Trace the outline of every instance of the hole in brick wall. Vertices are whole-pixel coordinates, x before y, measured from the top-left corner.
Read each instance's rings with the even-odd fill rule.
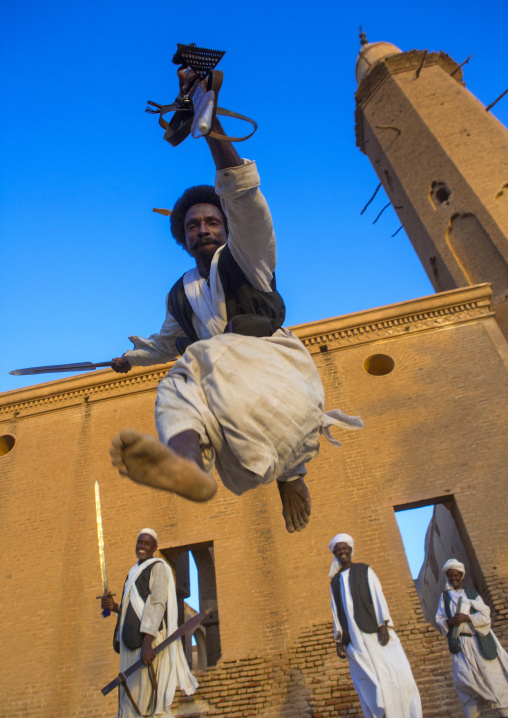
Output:
[[[429,193],[429,199],[434,209],[446,204],[449,204],[449,199],[451,192],[445,183],[440,181],[433,181],[430,188]]]
[[[394,361],[390,356],[383,354],[376,354],[370,356],[364,360],[363,365],[365,372],[373,376],[383,376],[392,372],[394,368]]]
[[[16,440],[14,436],[9,434],[0,436],[0,457],[7,455],[14,447]]]
[[[193,670],[203,670],[208,666],[215,665],[221,656],[221,652],[215,571],[213,542],[161,549],[161,553],[165,556],[174,568],[178,610],[178,626],[201,611],[209,608],[210,612],[193,634],[187,634],[182,639],[188,663]]]
[[[473,578],[471,567],[470,552],[466,551],[461,531],[455,519],[456,511],[455,502],[449,497],[441,497],[431,501],[426,501],[419,505],[394,506],[395,515],[412,575],[425,619],[433,625],[440,595],[445,585],[445,578],[441,568],[449,558],[455,558],[464,563],[468,578],[467,585],[477,587]]]

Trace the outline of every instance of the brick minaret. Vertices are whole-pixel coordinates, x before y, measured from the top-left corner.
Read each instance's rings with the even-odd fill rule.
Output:
[[[367,43],[363,35],[363,44],[357,60],[356,127],[357,145],[369,158],[436,291],[440,291],[488,282],[493,286],[493,305],[498,323],[508,337],[508,130],[465,88],[460,67],[447,54],[415,50],[406,53],[386,42]]]

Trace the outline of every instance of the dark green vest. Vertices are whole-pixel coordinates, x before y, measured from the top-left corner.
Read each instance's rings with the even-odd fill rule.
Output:
[[[361,563],[351,563],[349,580],[354,609],[354,618],[361,631],[365,633],[377,633],[379,626],[378,627],[367,577],[368,565]],[[350,642],[350,635],[346,612],[342,601],[340,577],[340,571],[332,578],[331,585],[333,595],[339,619],[343,632],[342,642],[347,646]]]
[[[496,659],[498,654],[495,640],[491,632],[485,636],[476,632],[471,638],[476,638],[480,652],[486,660],[491,660]],[[453,627],[450,627],[447,636],[449,649],[452,654],[456,654],[462,651],[459,638],[453,638]],[[448,619],[452,619],[451,608],[451,599],[448,591],[444,591],[443,595],[445,610]],[[474,588],[464,587],[463,589],[468,599],[475,600],[480,596]],[[477,610],[471,606],[470,614],[477,613]]]
[[[221,251],[218,260],[218,271],[220,280],[224,290],[227,315],[227,323],[224,333],[234,333],[257,337],[270,336],[282,326],[285,318],[285,306],[282,298],[276,289],[275,274],[272,279],[270,292],[261,291],[252,286],[234,258],[227,244]],[[186,334],[186,339],[179,338],[176,342],[177,349],[182,354],[189,345],[199,340],[192,323],[193,311],[184,289],[183,275],[171,289],[167,298],[167,309]]]

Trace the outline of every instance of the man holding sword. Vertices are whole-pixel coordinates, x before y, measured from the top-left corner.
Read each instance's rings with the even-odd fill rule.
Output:
[[[177,685],[188,695],[194,694],[198,684],[188,666],[180,639],[175,641],[155,657],[154,648],[177,628],[177,600],[172,572],[165,560],[153,557],[157,547],[157,533],[152,529],[144,527],[139,534],[135,548],[138,560],[130,570],[126,580],[120,605],[115,602],[110,591],[102,599],[102,608],[118,614],[114,637],[114,647],[120,655],[120,671],[123,672],[140,658],[148,669],[135,671],[127,680],[125,686],[121,687],[117,718],[131,718],[147,714],[169,718],[173,716],[171,705]]]

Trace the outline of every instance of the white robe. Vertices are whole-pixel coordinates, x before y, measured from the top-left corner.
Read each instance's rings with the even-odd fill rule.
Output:
[[[219,249],[214,256],[208,282],[195,268],[184,274],[184,290],[193,310],[193,326],[200,340],[190,346],[159,385],[155,417],[160,440],[166,444],[174,436],[186,430],[195,430],[199,435],[202,454],[206,470],[212,473],[215,463],[225,487],[238,494],[275,479],[289,480],[305,473],[305,466],[319,451],[319,437],[323,432],[330,440],[329,427],[362,428],[362,421],[336,410],[324,413],[324,392],[319,374],[310,355],[296,336],[287,329],[280,329],[272,337],[258,338],[223,332],[227,322],[224,292],[218,273]],[[245,160],[243,166],[217,171],[216,185],[229,225],[228,247],[252,286],[268,293],[276,264],[275,238],[269,209],[259,189],[260,182],[255,163]],[[167,362],[177,357],[174,338],[185,334],[168,311],[161,332],[146,339],[137,336],[129,337],[136,348],[125,353],[131,364],[144,366]]]
[[[151,646],[155,647],[177,629],[177,602],[172,571],[166,563],[159,559],[149,559],[132,567],[127,578],[122,599],[122,613],[117,637],[120,643],[120,673],[124,671],[140,658],[140,649],[132,651],[125,646],[122,640],[122,630],[129,599],[141,622],[140,632],[155,636]],[[155,658],[153,665],[155,669],[158,685],[157,703],[154,715],[166,718],[172,718],[171,705],[177,685],[188,695],[193,694],[198,685],[188,666],[181,641],[177,640],[172,643]],[[152,692],[148,668],[144,667],[139,669],[127,679],[127,684],[134,700],[142,714],[149,712],[149,704]],[[139,595],[135,582],[141,573],[151,562],[156,564],[152,569],[149,583],[150,593],[145,603]],[[139,718],[122,686],[119,687],[120,697],[117,718]],[[158,631],[167,606],[168,626]]]
[[[367,576],[378,627],[388,620],[389,642],[384,648],[379,642],[377,633],[371,634],[362,632],[354,619],[354,609],[349,580],[350,569],[341,572],[341,594],[347,619],[351,641],[345,648],[349,664],[352,681],[358,694],[365,718],[422,718],[422,710],[420,696],[412,674],[411,668],[399,639],[395,632],[380,582],[373,570],[369,566]],[[340,641],[343,635],[334,598],[332,592],[332,608],[336,641]]]
[[[460,652],[452,655],[453,678],[457,694],[467,718],[474,718],[489,710],[489,705],[498,710],[500,716],[508,716],[508,656],[495,636],[498,652],[498,659],[486,660],[481,653],[475,637],[466,637],[476,632],[482,635],[487,635],[491,629],[490,610],[480,596],[476,599],[468,599],[464,590],[449,590],[450,600],[450,608],[452,616],[457,612],[458,598],[462,597],[460,612],[470,616],[470,623],[460,623],[458,636],[461,648]],[[442,593],[439,602],[436,617],[437,626],[446,637],[449,630],[443,595]],[[476,613],[470,615],[471,607],[476,608]]]

